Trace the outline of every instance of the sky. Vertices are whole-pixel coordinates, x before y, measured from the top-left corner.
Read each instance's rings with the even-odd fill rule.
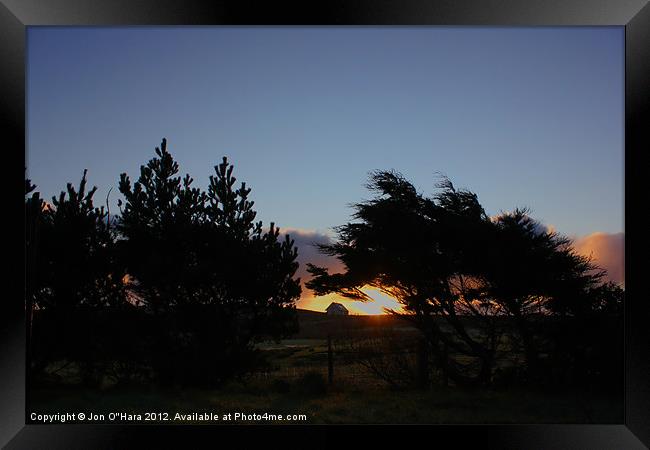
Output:
[[[437,172],[448,176],[455,185],[476,192],[489,215],[525,206],[543,223],[575,239],[581,251],[614,265],[612,272],[622,278],[622,246],[624,232],[624,27],[551,27],[529,28],[461,27],[27,27],[27,172],[45,198],[58,194],[68,181],[77,184],[86,167],[90,185],[97,185],[96,201],[103,204],[111,187],[111,211],[117,211],[119,173],[127,172],[134,180],[164,136],[183,173],[190,173],[198,186],[207,187],[209,176],[224,155],[235,165],[235,176],[250,187],[259,219],[293,231],[304,258],[318,258],[308,243],[332,239],[332,228],[350,220],[351,204],[371,197],[364,184],[371,169],[397,169],[426,195],[434,193]],[[301,303],[323,309],[324,298],[317,302],[306,293]]]

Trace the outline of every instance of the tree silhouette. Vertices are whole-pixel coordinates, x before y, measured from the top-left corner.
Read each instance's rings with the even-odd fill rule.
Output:
[[[113,255],[113,233],[104,207],[96,208],[93,204],[93,197],[96,191],[96,186],[86,192],[87,173],[85,169],[77,190],[70,182],[65,192],[61,192],[58,198],[53,196],[51,205],[47,205],[34,196],[28,201],[38,203],[39,207],[32,207],[31,211],[38,216],[38,278],[35,288],[35,306],[40,309],[56,308],[63,309],[84,306],[94,307],[101,306],[114,306],[123,304],[125,291],[122,281],[123,273]]]
[[[163,140],[156,157],[141,167],[139,179],[132,185],[126,173],[121,175],[119,188],[125,199],[119,225],[121,254],[134,281],[132,288],[148,310],[167,319],[163,328],[164,339],[158,339],[158,370],[179,381],[179,377],[190,376],[208,383],[218,381],[245,371],[254,363],[253,343],[265,337],[279,338],[296,327],[294,305],[300,294],[299,280],[293,278],[297,268],[297,250],[289,236],[279,242],[279,230],[272,224],[265,232],[261,222],[254,222],[256,214],[245,183],[236,189],[232,166],[225,157],[215,169],[207,193],[192,186],[193,179],[187,174],[183,179],[177,176],[179,169]],[[183,374],[173,372],[183,367]]]
[[[189,301],[195,294],[194,287],[186,282],[197,264],[195,255],[198,242],[196,230],[201,224],[204,211],[205,194],[191,186],[193,179],[188,175],[181,179],[178,175],[178,163],[174,161],[163,140],[161,147],[155,150],[158,157],[150,160],[146,166],[141,166],[139,179],[131,186],[130,178],[124,173],[120,175],[119,190],[126,200],[118,222],[117,228],[120,234],[119,247],[129,275],[135,277],[137,284],[130,286],[152,311],[168,311],[169,307]],[[118,204],[121,208],[123,202],[119,199]]]
[[[377,194],[373,199],[355,205],[354,221],[337,228],[338,242],[320,247],[323,252],[341,259],[346,269],[344,273],[330,274],[326,269],[310,265],[308,270],[314,276],[306,285],[318,295],[334,292],[353,299],[369,300],[360,288],[368,284],[399,300],[406,312],[405,316],[419,327],[428,342],[435,361],[458,383],[489,383],[504,333],[521,340],[529,371],[535,373],[540,350],[536,341],[535,315],[576,315],[593,309],[595,294],[605,299],[609,293],[617,294],[609,287],[604,287],[600,281],[604,273],[587,259],[574,253],[569,240],[552,232],[542,231],[537,223],[529,217],[526,210],[517,210],[491,220],[473,192],[455,189],[450,181],[443,177],[437,194],[431,198],[424,197],[401,175],[393,171],[373,172],[367,187]],[[454,360],[446,361],[446,348],[479,361],[478,370],[471,373]]]
[[[38,231],[42,219],[43,203],[39,192],[34,192],[30,197],[26,197],[36,189],[36,186],[32,184],[30,179],[25,178],[25,250],[26,260],[25,299],[26,321],[26,336],[27,370],[26,374],[28,383],[32,378],[33,352],[33,323],[35,303],[35,294],[38,290],[37,283],[38,237]]]
[[[462,368],[442,361],[446,347],[480,360],[478,380],[483,381],[489,378],[493,357],[488,335],[477,339],[469,333],[460,316],[460,303],[466,299],[468,285],[465,281],[476,274],[475,257],[479,250],[474,244],[480,241],[489,220],[474,195],[465,191],[458,191],[446,180],[439,186],[443,189],[436,198],[425,198],[401,175],[393,171],[373,172],[367,187],[378,194],[374,199],[355,205],[354,221],[338,228],[339,241],[332,245],[321,246],[322,251],[340,259],[348,270],[342,274],[329,274],[326,269],[310,265],[308,270],[315,276],[306,285],[320,295],[335,291],[349,298],[369,300],[359,288],[370,285],[398,299],[408,313],[407,317],[419,327],[427,341],[435,360],[449,372],[449,377],[459,383],[473,383],[475,379],[464,374]],[[452,330],[444,330],[438,317],[443,317]],[[480,316],[486,316],[475,309],[470,310]]]
[[[581,315],[592,308],[594,289],[602,284],[601,280],[605,273],[584,256],[576,254],[569,239],[553,231],[546,230],[533,220],[526,209],[518,209],[510,213],[502,214],[493,221],[494,226],[490,239],[486,240],[490,257],[484,260],[482,271],[486,281],[484,285],[485,296],[499,304],[507,315],[513,318],[523,345],[529,372],[533,373],[537,371],[539,349],[534,335],[539,335],[543,326],[543,317],[550,315]]]
[[[38,191],[26,200],[27,250],[27,305],[29,334],[30,366],[34,373],[41,373],[50,362],[61,358],[76,361],[83,370],[86,381],[90,381],[96,368],[97,361],[105,356],[105,343],[110,341],[107,335],[98,331],[95,320],[97,312],[108,307],[121,308],[126,305],[126,290],[122,280],[124,273],[115,257],[113,233],[105,209],[94,207],[92,200],[97,188],[86,191],[86,170],[77,189],[69,182],[66,190],[48,204],[41,200]],[[32,192],[36,188],[26,179],[26,193]]]

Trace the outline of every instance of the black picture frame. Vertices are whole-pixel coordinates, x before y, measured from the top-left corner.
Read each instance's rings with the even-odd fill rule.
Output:
[[[143,448],[171,447],[186,448],[188,438],[200,438],[212,446],[224,442],[226,435],[239,440],[242,448],[249,448],[244,439],[252,434],[266,445],[313,447],[338,445],[339,433],[344,430],[347,439],[354,436],[368,446],[373,441],[403,445],[415,438],[425,438],[430,446],[445,440],[457,446],[498,448],[633,449],[650,447],[650,343],[647,330],[648,306],[641,293],[642,267],[640,261],[648,240],[643,231],[636,231],[642,223],[642,203],[636,199],[644,190],[643,152],[650,149],[649,91],[650,69],[650,7],[647,0],[520,0],[455,0],[361,1],[343,0],[294,3],[154,0],[3,0],[0,4],[0,108],[5,139],[12,143],[7,152],[18,156],[5,172],[17,189],[22,189],[24,181],[17,176],[24,171],[25,131],[25,69],[26,27],[40,25],[104,26],[133,25],[475,25],[486,26],[625,26],[625,198],[626,202],[625,223],[626,304],[625,310],[625,419],[621,425],[463,425],[412,426],[400,431],[391,426],[338,427],[328,426],[256,426],[251,428],[212,426],[68,425],[26,425],[24,289],[24,264],[9,264],[5,272],[9,284],[21,292],[14,294],[5,293],[0,360],[2,379],[0,386],[0,444],[8,449],[29,448]],[[15,214],[22,215],[24,204],[17,194],[9,203],[16,206]],[[4,220],[15,223],[16,233],[24,232],[23,222],[14,220]],[[17,248],[16,259],[24,258],[24,249]]]

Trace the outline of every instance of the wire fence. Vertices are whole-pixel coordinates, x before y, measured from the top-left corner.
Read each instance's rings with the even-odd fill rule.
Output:
[[[295,383],[313,374],[317,374],[327,381],[328,385],[343,385],[348,387],[361,386],[365,388],[387,386],[395,387],[421,385],[434,381],[447,383],[443,374],[431,365],[423,340],[410,336],[385,334],[381,336],[370,334],[342,335],[340,336],[328,335],[327,339],[315,339],[301,345],[278,347],[269,351],[270,367],[252,374],[254,378],[270,381],[278,380]]]

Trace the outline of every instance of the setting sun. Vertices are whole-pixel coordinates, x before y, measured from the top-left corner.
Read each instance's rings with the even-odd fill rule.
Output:
[[[317,311],[324,311],[333,302],[337,302],[343,304],[349,311],[353,315],[380,315],[387,314],[389,309],[399,312],[403,312],[402,306],[396,299],[385,294],[373,287],[366,286],[360,289],[372,299],[366,302],[350,300],[335,294],[329,294],[324,296],[303,298],[298,305],[301,309],[305,309]]]

